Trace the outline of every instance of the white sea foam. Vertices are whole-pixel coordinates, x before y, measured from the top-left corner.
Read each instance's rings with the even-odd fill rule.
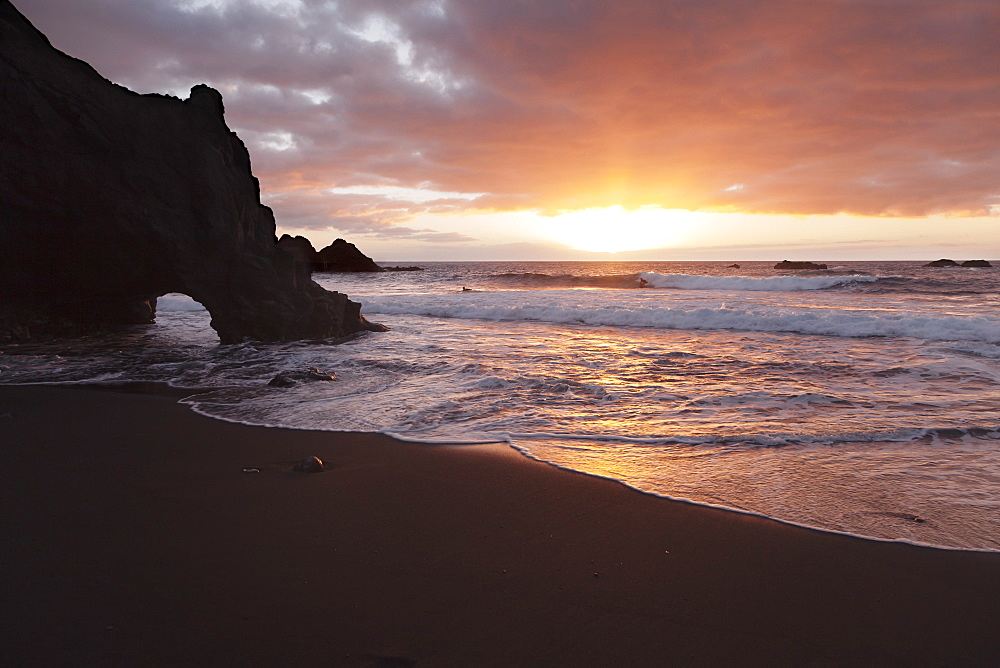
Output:
[[[680,274],[662,274],[654,272],[642,272],[639,277],[655,288],[671,288],[689,290],[769,291],[797,291],[820,290],[853,283],[872,283],[877,281],[879,277],[867,276],[780,276],[759,278],[740,276],[715,276]]]
[[[846,533],[956,547],[1000,550],[1000,410],[1000,272],[938,272],[903,264],[852,263],[844,268],[855,276],[775,276],[771,264],[743,262],[742,277],[723,267],[696,264],[484,263],[430,265],[422,272],[318,276],[317,280],[349,294],[392,331],[365,334],[340,345],[313,343],[220,345],[202,305],[181,294],[161,297],[156,326],[136,326],[108,339],[87,338],[50,347],[20,346],[3,351],[0,382],[160,381],[183,387],[217,389],[187,400],[198,413],[236,422],[307,429],[380,431],[408,440],[437,443],[508,442],[532,456],[564,467],[620,480],[641,490]],[[267,384],[279,372],[315,368],[337,374],[337,381],[274,389]],[[636,289],[642,273],[674,284],[669,289]]]
[[[951,350],[975,356],[996,359],[1000,359],[1000,343],[991,344],[987,343],[982,344],[961,342],[951,342],[949,346]]]
[[[509,291],[468,295],[436,295],[373,297],[365,300],[364,309],[367,314],[403,314],[442,318],[478,319],[500,321],[529,321],[619,327],[637,327],[684,330],[735,330],[765,332],[782,332],[843,337],[910,337],[933,341],[969,341],[988,344],[1000,344],[1000,316],[957,316],[891,311],[775,306],[764,303],[737,305],[718,299],[715,306],[699,306],[702,301],[683,300],[658,303],[649,299],[637,300],[621,297],[610,306],[605,293],[592,298],[582,291],[551,290],[527,292]]]

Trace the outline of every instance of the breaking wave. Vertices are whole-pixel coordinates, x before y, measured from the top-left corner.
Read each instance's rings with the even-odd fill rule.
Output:
[[[643,272],[638,276],[651,287],[691,290],[763,291],[792,291],[823,290],[852,284],[877,282],[880,278],[872,276],[780,276],[759,278],[740,276],[716,276],[677,274],[662,274],[654,272]]]
[[[654,288],[696,290],[765,291],[795,291],[820,290],[878,282],[880,277],[857,275],[786,276],[753,277],[743,276],[722,276],[683,274],[664,274],[656,272],[641,272],[625,274],[591,275],[553,274],[530,272],[524,273],[510,272],[491,277],[491,283],[510,288],[531,288],[538,289],[553,288],[596,287],[614,289]]]
[[[527,321],[598,326],[698,330],[735,330],[765,332],[783,332],[842,337],[909,337],[935,341],[970,341],[1000,346],[1000,318],[988,316],[963,316],[912,314],[900,312],[857,311],[832,309],[754,306],[735,306],[699,307],[691,305],[663,306],[631,303],[618,306],[587,305],[578,300],[559,302],[564,293],[553,291],[545,293],[545,303],[523,299],[523,293],[483,293],[475,295],[475,300],[463,299],[464,295],[374,298],[365,299],[365,313],[386,315],[401,314],[430,317],[506,321]]]

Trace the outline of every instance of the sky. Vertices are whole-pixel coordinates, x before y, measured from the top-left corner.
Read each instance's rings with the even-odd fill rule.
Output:
[[[104,76],[140,93],[159,92],[186,98],[194,84],[206,83],[223,92],[227,123],[247,145],[265,203],[274,209],[279,233],[304,234],[319,248],[343,236],[377,260],[766,260],[1000,258],[1000,3],[995,0],[132,0],[12,0],[58,49],[90,63]]]

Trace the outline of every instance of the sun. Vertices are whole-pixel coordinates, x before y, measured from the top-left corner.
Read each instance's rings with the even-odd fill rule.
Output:
[[[680,209],[665,209],[653,206],[628,211],[619,205],[606,208],[594,208],[572,211],[545,219],[540,223],[542,228],[539,232],[548,239],[568,245],[574,249],[593,252],[614,252],[649,249],[674,246],[680,242],[693,223],[693,212]]]

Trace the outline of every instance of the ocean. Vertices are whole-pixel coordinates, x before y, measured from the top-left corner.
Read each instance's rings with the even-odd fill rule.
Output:
[[[373,274],[314,274],[315,281],[361,302],[365,316],[392,328],[386,333],[365,333],[336,345],[318,341],[220,346],[203,307],[182,294],[159,299],[157,325],[131,327],[111,336],[5,347],[0,355],[0,383],[86,384],[149,381],[206,391],[183,400],[202,415],[248,424],[339,431],[377,431],[408,441],[447,444],[506,442],[530,458],[622,482],[646,493],[775,518],[788,523],[860,536],[957,549],[1000,551],[1000,269],[926,268],[915,262],[840,262],[823,271],[780,272],[769,262],[622,262],[427,262],[420,271]],[[313,368],[336,375],[336,380],[273,388],[267,383],[279,373]]]

